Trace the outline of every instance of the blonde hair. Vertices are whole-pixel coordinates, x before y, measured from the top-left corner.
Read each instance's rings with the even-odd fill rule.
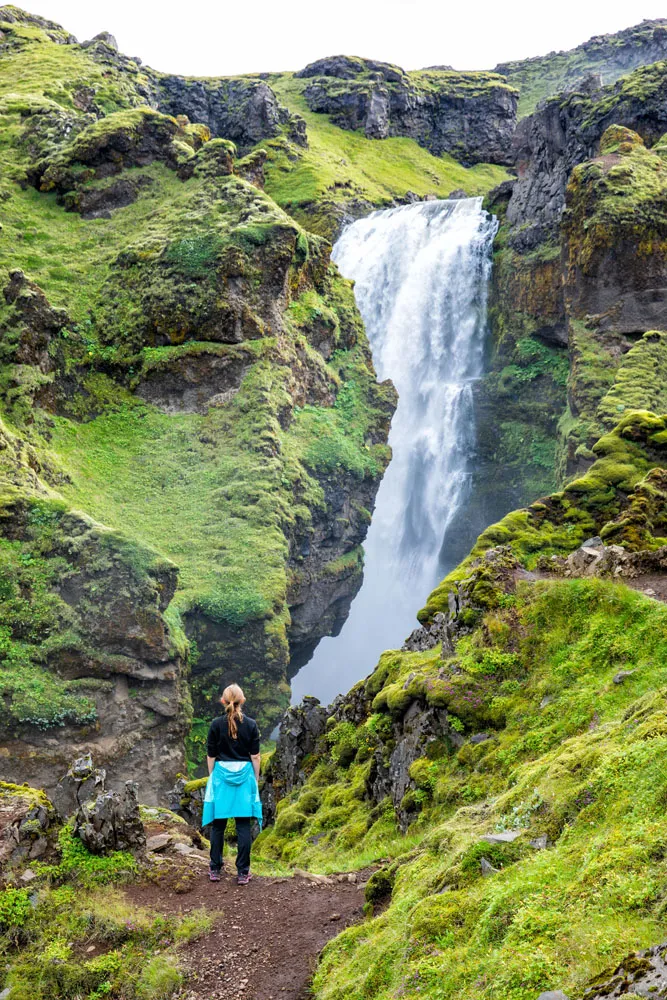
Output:
[[[246,700],[242,688],[237,684],[231,684],[226,687],[222,694],[221,701],[226,711],[228,726],[228,734],[233,739],[237,739],[238,732],[237,723],[243,721],[243,716],[242,707]]]

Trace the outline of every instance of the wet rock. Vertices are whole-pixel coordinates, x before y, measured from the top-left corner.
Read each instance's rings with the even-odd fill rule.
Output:
[[[470,744],[476,745],[486,741],[491,738],[489,734],[485,733],[478,733],[480,734],[475,734],[470,737]]]

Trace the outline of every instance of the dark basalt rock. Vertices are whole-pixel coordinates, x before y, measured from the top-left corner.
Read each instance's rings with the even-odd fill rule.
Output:
[[[667,944],[661,944],[646,950],[630,954],[614,969],[602,973],[589,984],[584,993],[584,1000],[603,1000],[634,996],[647,997],[663,997],[667,990]]]
[[[242,353],[219,355],[212,352],[200,352],[195,354],[176,357],[165,362],[145,375],[136,390],[137,395],[168,413],[187,412],[205,413],[209,407],[219,407],[229,402],[238,390],[242,380],[252,361],[251,357]]]
[[[0,358],[13,361],[18,364],[36,366],[45,374],[53,369],[53,361],[48,352],[52,339],[70,321],[65,310],[52,307],[43,291],[18,268],[9,272],[9,281],[3,291],[5,301],[14,309],[6,328],[0,328]]]
[[[186,115],[192,121],[203,123],[209,127],[213,136],[233,140],[242,154],[263,140],[277,137],[287,126],[291,139],[301,145],[307,145],[305,122],[282,106],[270,86],[263,80],[246,78],[210,80],[189,79],[177,76],[161,76],[156,79],[157,109],[168,115]]]
[[[65,776],[63,776],[54,790],[52,798],[58,816],[64,822],[77,813],[83,805],[104,792],[106,773],[104,769],[95,768],[93,764],[92,755],[88,753],[75,760]]]
[[[260,792],[263,804],[264,820],[266,824],[274,822],[277,799],[304,783],[306,776],[302,768],[303,760],[316,749],[318,741],[324,733],[329,712],[316,698],[307,695],[300,704],[287,710],[280,724],[280,729],[275,751],[264,774]]]
[[[7,866],[43,857],[55,840],[56,826],[56,817],[52,803],[42,792],[27,785],[7,784],[0,782],[0,870],[6,870]]]
[[[512,158],[517,168],[518,176],[507,211],[507,220],[513,227],[524,227],[522,249],[528,250],[543,242],[546,234],[555,232],[564,205],[567,182],[573,168],[597,154],[601,137],[611,124],[622,125],[634,130],[649,144],[656,141],[667,131],[667,74],[659,64],[635,71],[634,78],[636,82],[634,92],[620,81],[595,92],[580,91],[548,99],[530,116],[519,122],[513,142]]]
[[[105,854],[118,850],[140,850],[146,845],[146,838],[140,818],[136,782],[126,781],[122,791],[105,791],[106,770],[94,767],[91,753],[77,759],[55,789],[54,802],[58,816],[64,822],[74,817],[74,831],[93,854]]]
[[[353,57],[337,56],[311,64],[296,75],[313,80],[304,89],[304,97],[313,111],[329,114],[336,125],[353,130],[362,129],[368,138],[381,139],[390,136],[409,136],[436,155],[448,152],[465,164],[483,162],[510,163],[511,142],[516,120],[517,92],[507,86],[502,77],[488,74],[433,74],[428,80],[428,87],[417,82],[399,67]]]

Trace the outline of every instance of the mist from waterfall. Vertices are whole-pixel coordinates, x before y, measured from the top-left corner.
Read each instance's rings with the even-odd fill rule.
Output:
[[[483,373],[487,315],[487,290],[496,220],[482,209],[482,198],[426,202],[375,213],[348,226],[334,247],[333,257],[344,276],[355,280],[355,297],[366,327],[379,380],[392,379],[400,397],[389,438],[393,456],[380,487],[366,543],[364,581],[339,636],[321,640],[313,656],[292,681],[293,702],[313,693],[325,704],[369,673],[384,649],[399,647],[416,624],[415,615],[436,583],[462,557],[461,538],[468,544],[465,515],[475,443],[472,383]]]

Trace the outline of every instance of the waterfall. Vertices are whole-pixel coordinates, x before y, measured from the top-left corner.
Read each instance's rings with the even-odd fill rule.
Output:
[[[498,223],[481,208],[482,198],[447,201],[431,201],[376,213],[347,227],[334,248],[333,257],[342,273],[355,281],[355,297],[365,325],[379,379],[391,378],[398,390],[399,401],[389,437],[393,457],[379,490],[372,522],[366,541],[364,582],[339,637],[322,639],[311,660],[292,681],[293,700],[312,693],[326,703],[371,671],[383,649],[399,646],[416,624],[415,615],[434,585],[462,555],[458,540],[465,531],[465,513],[475,441],[472,384],[483,372],[486,325],[486,294],[491,265],[491,247]]]

